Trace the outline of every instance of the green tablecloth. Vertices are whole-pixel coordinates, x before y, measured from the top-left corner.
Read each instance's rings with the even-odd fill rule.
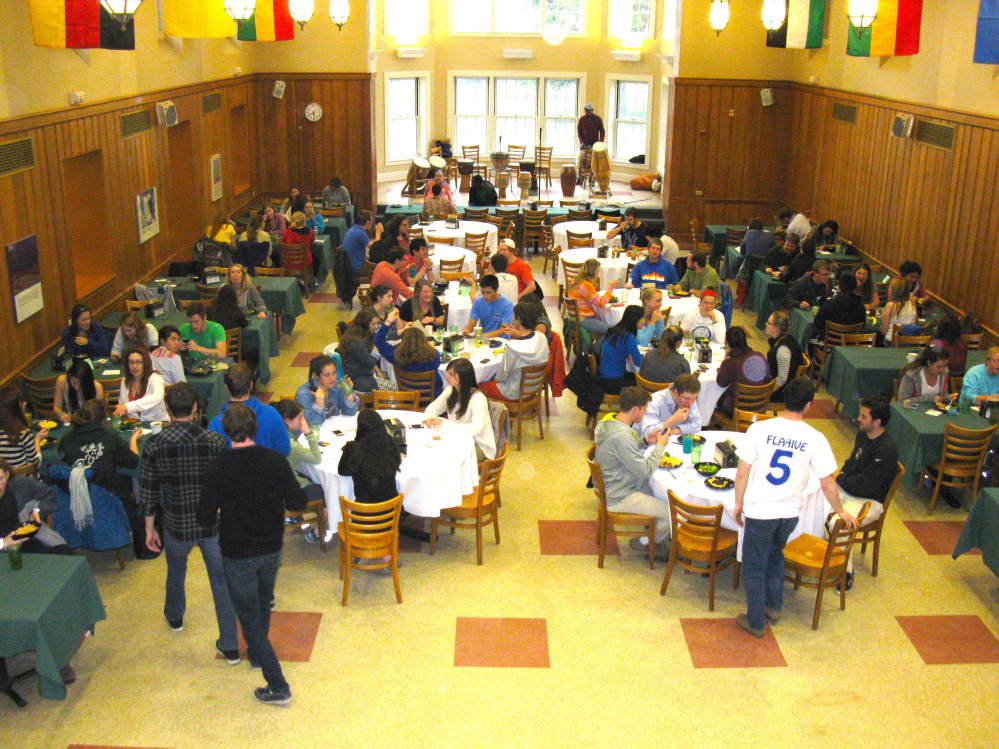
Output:
[[[304,303],[297,280],[292,277],[270,277],[258,276],[251,279],[255,286],[259,286],[262,297],[270,312],[282,315],[282,331],[289,334],[295,326],[295,318],[305,313]],[[175,300],[194,300],[198,298],[195,282],[188,278],[171,277],[154,281],[154,285],[165,281],[174,284],[173,291]],[[324,261],[328,260],[330,269],[332,265],[332,244],[327,234],[323,243],[318,243],[323,245]],[[220,287],[222,283],[212,284],[214,288]]]
[[[980,490],[952,555],[955,559],[962,554],[974,548],[981,549],[984,564],[999,578],[999,489],[990,488]]]
[[[814,319],[811,309],[794,308],[788,311],[790,326],[789,330],[791,334],[800,344],[803,352],[808,353],[807,347],[808,341],[812,336],[812,322]],[[873,333],[877,331],[877,326],[868,320],[861,332],[864,333]]]
[[[915,488],[920,474],[924,467],[941,459],[944,439],[945,423],[949,421],[962,428],[980,430],[993,426],[975,412],[965,415],[956,413],[953,409],[943,416],[929,416],[924,412],[933,406],[929,404],[913,410],[903,408],[902,403],[892,403],[892,413],[887,429],[898,446],[899,459],[906,469],[904,481],[909,488]]]
[[[759,269],[754,275],[749,292],[748,303],[750,308],[758,313],[757,328],[764,331],[766,321],[772,312],[778,309],[788,290],[788,284],[781,282]]]
[[[728,246],[725,250],[724,258],[721,267],[720,279],[724,281],[734,279],[738,273],[744,259],[740,252],[738,247]]]
[[[381,220],[386,221],[394,215],[402,214],[408,216],[419,215],[423,209],[422,202],[407,206],[399,205],[388,205]],[[591,212],[598,210],[603,214],[620,216],[623,211],[620,207],[603,206],[598,208],[592,208]],[[547,207],[547,213],[549,217],[555,216],[568,215],[569,209],[564,207]],[[496,209],[517,208],[517,206],[495,206],[488,209],[489,215],[495,215]],[[518,209],[519,213],[519,220],[522,220],[523,212],[525,206],[521,205]],[[456,206],[459,214],[463,214],[467,206]]]
[[[339,239],[335,241],[333,236],[329,234],[323,234],[318,237],[312,248],[313,253],[319,253],[320,259],[316,281],[321,284],[325,282],[333,267],[333,252],[334,248],[339,246],[343,235],[342,233]],[[343,219],[329,219],[332,221],[343,221]],[[302,296],[299,292],[299,300]]]
[[[272,377],[268,358],[278,356],[279,351],[272,313],[268,312],[264,320],[254,316],[249,317],[249,324],[242,329],[242,336],[245,343],[249,346],[258,348],[260,353],[259,366],[259,380],[264,384],[268,383]],[[182,311],[164,314],[149,321],[158,329],[169,323],[178,327],[187,322],[187,317]],[[123,315],[120,311],[110,314],[99,322],[107,328],[117,328]],[[223,403],[229,401],[226,393]],[[192,377],[191,382],[197,387]],[[216,371],[213,375],[220,374]]]
[[[4,553],[0,553],[0,656],[8,658],[27,651],[36,651],[36,666],[39,676],[39,694],[48,699],[65,699],[66,691],[59,673],[80,646],[82,633],[93,629],[96,623],[106,619],[106,613],[88,561],[85,557],[33,554],[23,554],[23,569],[16,571],[11,570]]]

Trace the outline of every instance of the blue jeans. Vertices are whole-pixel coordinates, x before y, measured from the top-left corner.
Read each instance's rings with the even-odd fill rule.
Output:
[[[269,687],[275,691],[289,690],[289,684],[284,680],[282,669],[268,637],[271,610],[270,605],[273,595],[275,582],[280,563],[280,551],[265,555],[244,559],[223,558],[226,582],[247,644],[247,654],[251,663],[260,665],[264,677]]]
[[[226,583],[221,552],[217,535],[195,541],[182,541],[164,531],[163,544],[167,565],[166,596],[164,611],[166,618],[171,621],[183,619],[186,609],[185,582],[188,556],[195,545],[200,548],[209,578],[219,630],[219,647],[223,650],[238,650],[238,635],[236,623],[236,616]]]
[[[745,517],[742,557],[742,572],[746,593],[748,622],[753,629],[763,629],[765,625],[764,608],[778,611],[782,608],[783,598],[784,548],[790,535],[799,523],[798,517],[764,520]]]
[[[580,318],[580,325],[587,330],[599,336],[603,335],[608,331],[610,326],[603,320],[594,315],[595,316],[583,317]]]

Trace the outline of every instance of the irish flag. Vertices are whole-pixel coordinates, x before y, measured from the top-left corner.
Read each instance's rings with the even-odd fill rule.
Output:
[[[124,30],[100,5],[99,0],[30,0],[30,8],[35,45],[52,48],[73,49],[100,48],[122,50],[135,50],[134,21],[130,19]]]
[[[288,0],[258,0],[254,13],[238,32],[237,39],[245,41],[278,41],[294,39],[294,22],[289,11]]]
[[[977,63],[992,64],[999,64],[999,0],[981,0],[978,18],[973,62]]]
[[[787,0],[787,10],[785,22],[779,29],[767,36],[767,47],[802,49],[814,49],[822,47],[826,0]]]
[[[922,4],[922,0],[880,0],[874,22],[862,34],[851,24],[848,30],[847,54],[853,56],[870,57],[913,55],[919,53],[919,44]]]

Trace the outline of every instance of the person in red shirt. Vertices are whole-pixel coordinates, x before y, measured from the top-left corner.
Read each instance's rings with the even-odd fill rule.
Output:
[[[498,250],[508,261],[506,271],[517,278],[518,286],[518,298],[522,298],[529,294],[534,294],[541,297],[540,289],[534,278],[530,265],[516,255],[516,244],[510,239],[504,239],[499,244]]]
[[[380,284],[388,286],[395,294],[395,300],[412,298],[413,290],[401,277],[399,273],[406,261],[404,251],[397,247],[389,251],[385,261],[379,262],[372,273],[371,284],[372,288]]]
[[[409,253],[406,257],[403,267],[399,272],[400,277],[411,287],[415,287],[416,282],[422,278],[432,283],[435,281],[432,261],[429,260],[429,249],[424,238],[416,238],[411,241],[409,247]],[[410,272],[415,268],[415,273]]]
[[[291,224],[285,231],[281,238],[281,243],[291,245],[295,245],[306,244],[305,262],[309,265],[313,265],[313,259],[311,251],[311,247],[315,240],[315,236],[313,230],[306,225],[306,218],[304,213],[300,212],[295,212],[291,218]],[[314,273],[317,268],[313,267]]]

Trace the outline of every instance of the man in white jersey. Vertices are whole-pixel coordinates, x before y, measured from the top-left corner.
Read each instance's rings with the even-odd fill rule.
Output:
[[[755,423],[748,430],[744,442],[737,452],[740,460],[735,482],[735,520],[744,529],[742,566],[747,602],[747,613],[737,616],[738,625],[757,638],[764,637],[766,620],[775,625],[779,619],[783,596],[784,548],[799,519],[805,489],[811,471],[819,476],[822,490],[828,502],[849,527],[857,527],[856,519],[842,508],[835,479],[837,464],[827,440],[822,434],[803,421],[814,397],[814,388],[809,379],[800,378],[787,383],[785,409],[779,418]]]

